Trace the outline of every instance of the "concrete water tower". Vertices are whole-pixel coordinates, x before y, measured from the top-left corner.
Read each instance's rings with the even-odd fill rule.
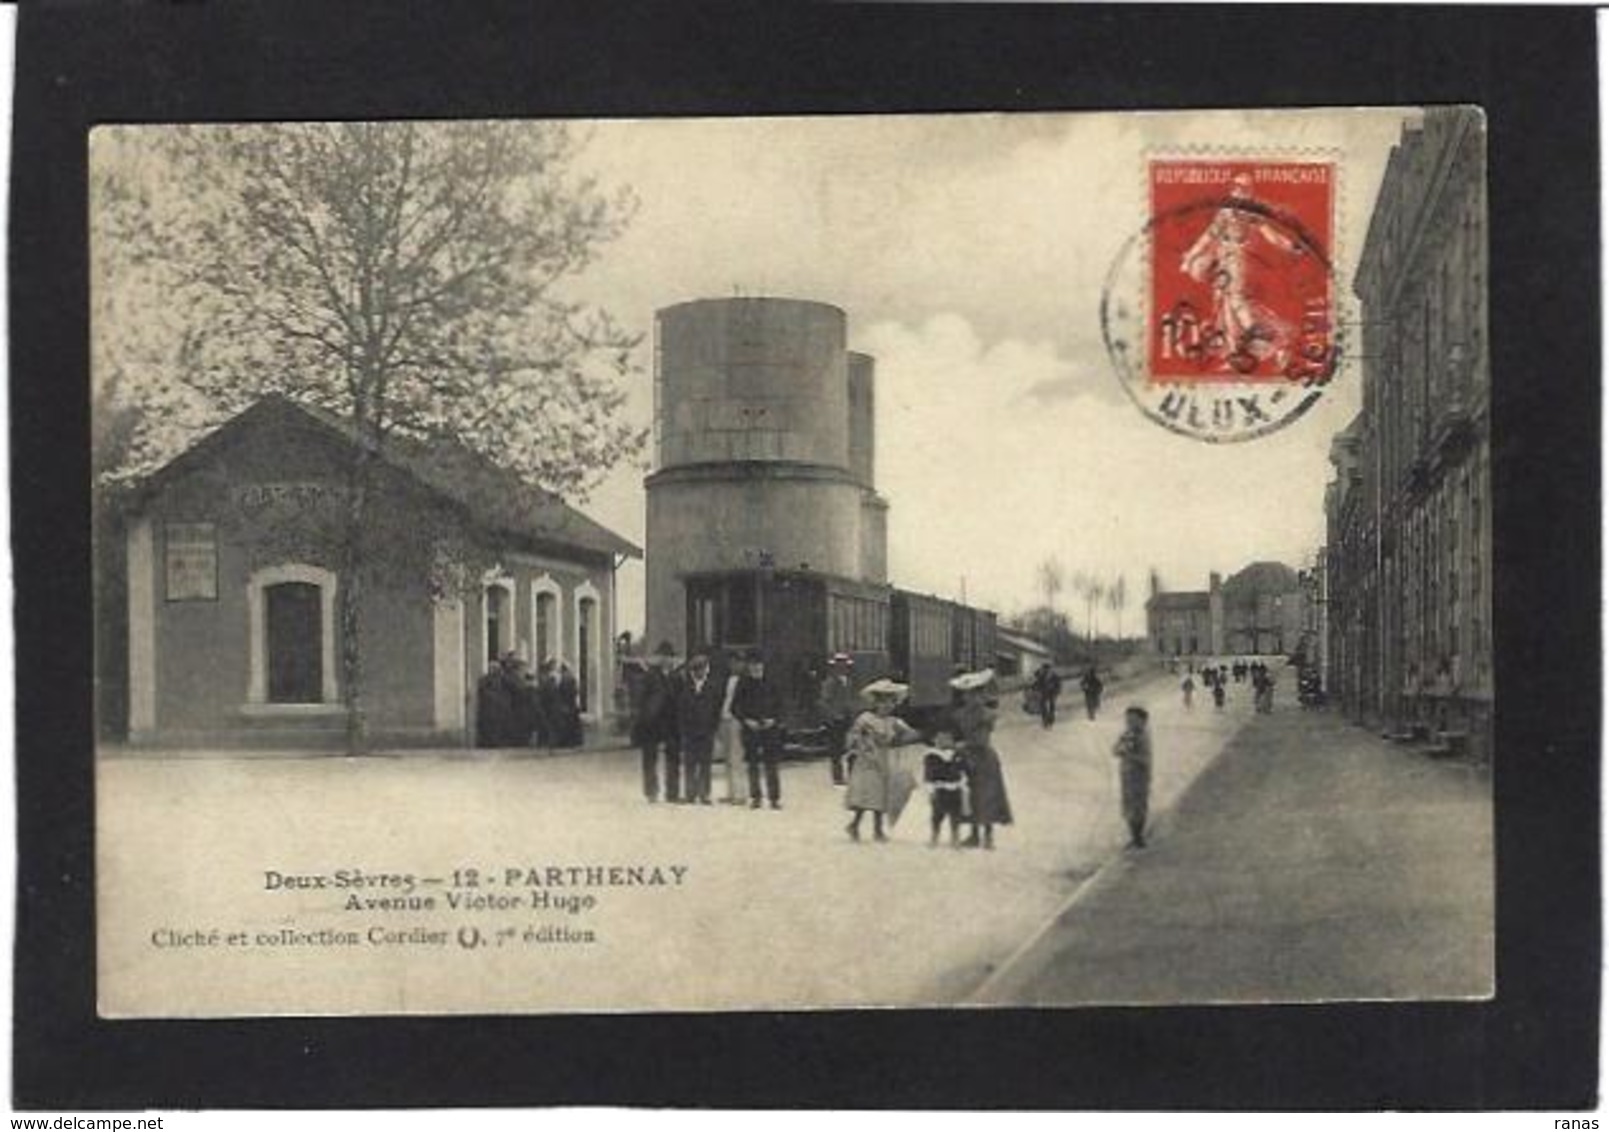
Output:
[[[872,358],[846,352],[846,318],[843,310],[825,303],[781,298],[700,299],[660,309],[655,324],[654,470],[647,478],[647,628],[650,641],[668,640],[685,649],[685,598],[681,578],[690,573],[768,568],[801,569],[875,582],[886,582],[886,506],[874,489],[874,382]]]

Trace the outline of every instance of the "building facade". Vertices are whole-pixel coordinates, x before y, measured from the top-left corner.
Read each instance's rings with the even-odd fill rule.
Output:
[[[654,471],[647,478],[647,637],[685,650],[688,645],[686,575],[752,570],[805,571],[878,587],[887,586],[887,502],[875,489],[875,362],[867,355],[847,351],[847,316],[836,306],[813,301],[758,297],[696,300],[661,309],[656,316]],[[728,620],[748,616],[752,601],[717,612]]]
[[[1153,591],[1146,603],[1148,637],[1157,655],[1166,658],[1220,658],[1228,656],[1290,656],[1302,650],[1309,598],[1303,581],[1294,570],[1278,562],[1254,562],[1225,580],[1218,572],[1210,573],[1207,591]]]
[[[273,396],[257,403],[145,480],[126,503],[128,738],[158,746],[337,746],[347,728],[342,650],[349,639],[340,616],[343,554],[339,551],[355,434],[339,419]],[[492,660],[513,651],[530,662],[558,659],[572,667],[582,691],[585,717],[598,722],[613,709],[614,570],[638,548],[559,501],[446,440],[427,446],[393,438],[377,461],[360,596],[365,713],[376,744],[462,746],[472,738],[476,680]],[[458,546],[472,576],[443,567],[443,546]]]
[[[1329,542],[1326,558],[1332,689],[1351,717],[1393,733],[1457,733],[1482,753],[1490,748],[1493,693],[1491,614],[1492,576],[1484,122],[1478,110],[1429,108],[1420,122],[1406,128],[1387,165],[1354,284],[1361,308],[1363,410],[1331,446],[1336,475],[1325,498]]]

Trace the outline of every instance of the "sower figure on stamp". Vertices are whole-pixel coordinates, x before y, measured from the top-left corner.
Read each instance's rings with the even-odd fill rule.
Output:
[[[1148,727],[1148,711],[1136,704],[1125,711],[1125,730],[1114,745],[1113,754],[1119,760],[1122,814],[1130,833],[1129,849],[1136,849],[1146,846],[1144,835],[1148,814],[1152,751]]]
[[[856,706],[855,695],[850,679],[853,660],[848,654],[840,652],[831,657],[829,670],[822,682],[818,698],[818,706],[826,733],[829,755],[832,781],[834,785],[843,785],[845,781],[844,762],[847,733],[853,720]]]
[[[1231,184],[1228,200],[1181,259],[1180,270],[1199,282],[1210,282],[1213,287],[1215,332],[1210,338],[1210,350],[1223,356],[1226,368],[1248,372],[1265,359],[1272,358],[1281,370],[1285,367],[1294,337],[1293,327],[1258,298],[1258,281],[1253,278],[1253,267],[1265,264],[1273,252],[1290,258],[1302,254],[1300,246],[1261,216],[1251,194],[1252,181],[1248,174],[1236,174]]]
[[[719,723],[724,691],[719,682],[711,676],[709,657],[697,652],[688,661],[685,674],[678,682],[676,693],[676,711],[685,781],[682,803],[710,804],[710,783],[713,748]]]
[[[732,714],[742,728],[744,755],[748,773],[750,805],[754,810],[762,807],[761,781],[763,769],[765,796],[772,809],[781,809],[779,763],[781,747],[780,701],[773,684],[766,678],[763,657],[752,652],[747,658],[747,673],[739,682],[732,699]]]
[[[675,649],[669,642],[661,642],[643,679],[638,713],[632,726],[632,739],[641,752],[644,796],[651,803],[658,802],[660,795],[659,756],[662,748],[664,765],[664,798],[671,803],[677,802],[680,796],[681,760],[676,696]]]

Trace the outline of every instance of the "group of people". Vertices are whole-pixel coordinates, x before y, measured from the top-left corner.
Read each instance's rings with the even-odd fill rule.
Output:
[[[952,698],[947,725],[925,736],[894,713],[909,693],[908,686],[886,679],[871,682],[860,693],[870,706],[855,719],[846,733],[849,765],[845,803],[852,815],[845,829],[852,840],[860,842],[862,820],[871,813],[873,841],[886,842],[885,819],[896,819],[915,787],[914,774],[903,766],[895,748],[920,742],[928,746],[921,763],[930,798],[930,845],[936,845],[946,824],[951,845],[994,849],[994,826],[1012,823],[1012,813],[1000,759],[992,744],[992,733],[999,715],[993,672],[959,673],[950,682]],[[964,841],[959,834],[963,823],[971,827]]]
[[[1201,684],[1209,690],[1216,709],[1221,710],[1225,707],[1227,697],[1226,686],[1231,679],[1237,684],[1249,679],[1253,686],[1255,711],[1266,714],[1272,711],[1275,676],[1261,661],[1245,662],[1237,661],[1234,665],[1205,666],[1200,672]],[[1180,685],[1185,709],[1192,709],[1196,683],[1193,664]]]
[[[491,663],[476,685],[476,746],[482,748],[543,747],[547,748],[578,747],[583,741],[579,683],[567,663],[548,658],[536,672],[512,650]]]
[[[999,717],[998,685],[993,671],[958,672],[950,679],[951,701],[940,722],[924,733],[896,714],[909,695],[909,686],[884,677],[855,690],[852,658],[840,652],[831,658],[819,688],[817,705],[826,738],[833,784],[843,786],[847,836],[860,843],[868,814],[871,840],[882,843],[917,789],[916,765],[929,797],[928,845],[937,846],[946,831],[951,846],[993,849],[995,828],[1013,823],[1011,803],[993,733]],[[659,644],[641,683],[631,739],[641,752],[642,790],[648,802],[713,805],[713,764],[725,763],[725,803],[781,809],[782,702],[758,652],[731,658],[728,672],[714,671],[709,654],[696,652],[682,665],[669,642]],[[1136,705],[1125,712],[1125,730],[1112,750],[1120,765],[1123,816],[1129,828],[1131,848],[1144,847],[1152,754],[1146,710]],[[1092,668],[1080,680],[1089,717],[1094,720],[1105,686]],[[1042,669],[1033,679],[1051,705],[1045,726],[1052,726],[1060,676]],[[900,748],[921,746],[920,760],[906,761]]]
[[[1064,681],[1049,662],[1040,665],[1026,687],[1026,705],[1030,711],[1038,712],[1043,727],[1049,729],[1056,723],[1056,703]],[[1093,666],[1086,670],[1078,684],[1083,694],[1087,718],[1092,721],[1097,718],[1105,685]]]
[[[695,652],[680,666],[674,647],[662,641],[642,682],[631,738],[641,753],[643,793],[649,803],[713,804],[713,766],[719,756],[726,774],[724,802],[781,809],[782,708],[778,691],[766,675],[763,657],[756,652],[734,657],[728,672],[715,673],[708,653]],[[747,774],[739,777],[740,761]]]

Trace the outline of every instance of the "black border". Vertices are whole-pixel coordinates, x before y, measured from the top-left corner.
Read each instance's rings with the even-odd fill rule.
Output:
[[[1232,1109],[1583,1107],[1596,1101],[1598,970],[1599,511],[1597,113],[1592,9],[961,6],[814,7],[547,3],[258,2],[202,5],[25,7],[20,11],[11,229],[13,518],[16,583],[19,838],[14,1103],[25,1108],[606,1104],[736,1106]],[[496,115],[632,115],[1440,103],[1480,103],[1490,115],[1498,683],[1499,996],[1494,1003],[946,1014],[924,1012],[104,1023],[94,1017],[87,373],[85,132],[98,121]]]

